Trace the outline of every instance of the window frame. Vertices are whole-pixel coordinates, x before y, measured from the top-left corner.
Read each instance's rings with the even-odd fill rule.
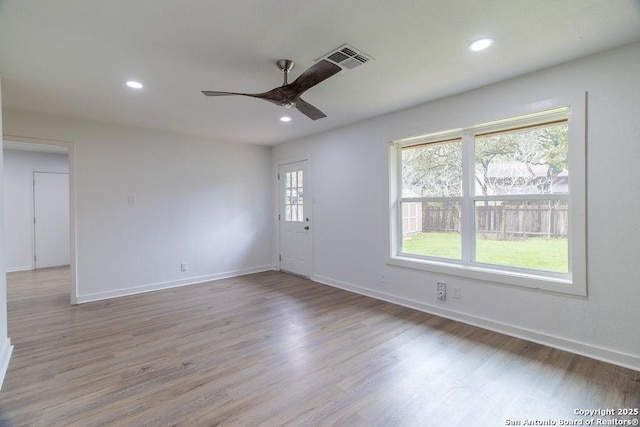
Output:
[[[391,265],[495,283],[581,296],[587,296],[586,242],[586,94],[581,96],[558,98],[542,101],[512,109],[511,114],[502,114],[505,118],[439,132],[425,132],[420,135],[393,139],[389,148],[389,239],[387,263]],[[474,184],[475,169],[473,140],[476,134],[483,134],[556,121],[566,119],[568,124],[568,161],[570,165],[569,194],[548,194],[515,196],[522,199],[562,199],[567,201],[569,206],[568,234],[569,248],[569,273],[561,273],[479,263],[472,260],[475,249],[475,216],[473,206],[477,200],[504,200],[512,197],[507,195],[485,196],[474,194]],[[462,260],[430,257],[402,252],[402,202],[418,201],[425,198],[402,198],[402,147],[462,138],[463,162],[463,196],[442,198],[447,201],[459,201],[462,205],[461,236],[462,242]]]

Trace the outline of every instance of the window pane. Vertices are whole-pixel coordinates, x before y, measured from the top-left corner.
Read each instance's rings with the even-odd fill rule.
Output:
[[[555,200],[520,200],[516,201],[483,201],[475,203],[476,219],[476,262],[556,272],[568,272],[568,208],[565,201]]]
[[[402,149],[402,197],[456,197],[462,195],[462,151],[460,139],[446,142],[431,143]]]
[[[569,176],[567,167],[568,139],[567,123],[542,127],[531,128],[479,137],[475,138],[475,195],[553,194],[568,193],[568,182]]]
[[[284,206],[285,204],[284,220],[290,222],[301,222],[304,220],[303,197],[303,171],[298,171],[284,172]]]
[[[403,231],[402,251],[406,253],[461,260],[460,211],[460,204],[456,202],[426,202],[424,203],[402,203],[403,218],[402,225]],[[415,217],[411,215],[413,204],[417,209]]]

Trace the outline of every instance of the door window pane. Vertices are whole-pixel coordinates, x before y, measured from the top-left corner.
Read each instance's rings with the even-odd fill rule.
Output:
[[[291,222],[303,222],[304,214],[303,189],[303,170],[298,171],[286,172],[284,178],[284,209],[284,220]]]

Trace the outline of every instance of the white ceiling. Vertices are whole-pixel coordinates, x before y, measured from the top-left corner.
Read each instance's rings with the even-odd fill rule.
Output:
[[[600,51],[640,40],[640,0],[631,0],[287,0],[120,0],[98,1],[76,0],[0,0],[0,69],[4,107],[158,129],[207,137],[215,140],[269,145],[330,129],[502,80]],[[374,61],[349,71],[343,71],[305,92],[304,98],[329,116],[314,122],[295,110],[287,110],[262,100],[245,97],[205,97],[200,90],[251,92],[264,92],[282,84],[282,75],[274,62],[283,57],[297,62],[289,81],[313,64],[315,59],[346,43],[373,57]],[[485,36],[494,37],[495,45],[485,52],[470,52],[465,48],[472,40]],[[124,81],[137,79],[146,86],[137,92],[126,87]],[[286,112],[294,119],[282,124],[278,119]]]

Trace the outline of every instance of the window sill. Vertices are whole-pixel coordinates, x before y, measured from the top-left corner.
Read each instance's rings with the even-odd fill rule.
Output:
[[[546,275],[538,275],[534,273],[528,273],[501,269],[478,265],[467,265],[450,262],[425,259],[418,259],[400,254],[388,258],[388,264],[400,267],[415,269],[465,278],[513,286],[579,296],[586,296],[586,283],[577,283],[565,274],[558,274],[555,278],[553,273]]]

